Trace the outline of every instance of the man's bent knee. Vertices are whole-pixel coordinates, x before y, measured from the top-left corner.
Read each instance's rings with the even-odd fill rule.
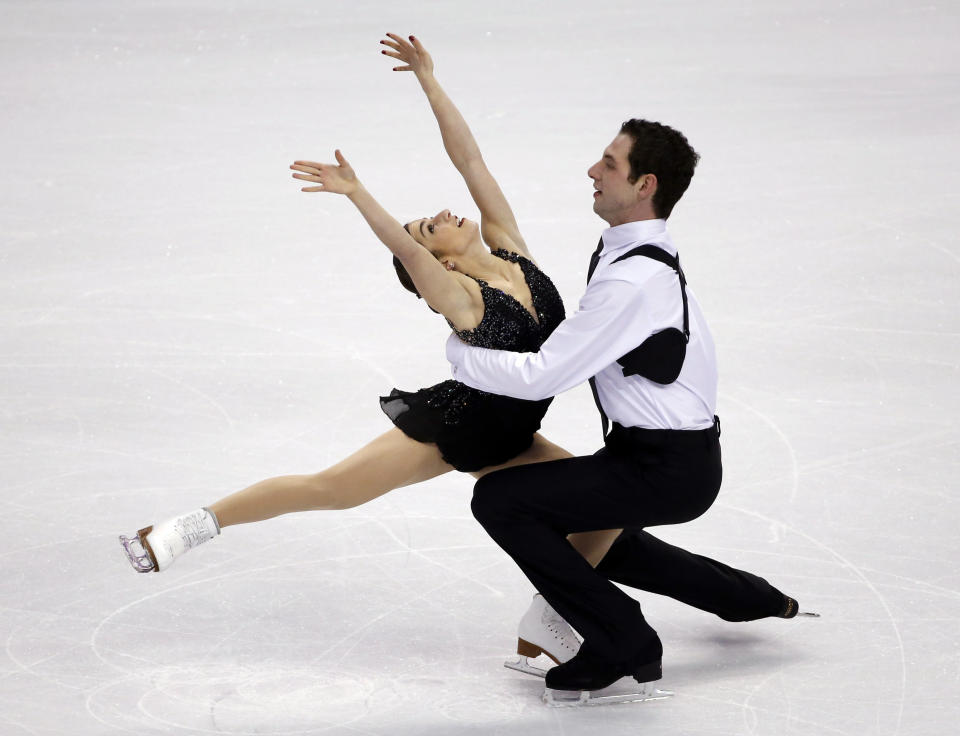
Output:
[[[506,471],[496,471],[480,478],[475,484],[471,507],[472,513],[479,523],[486,528],[490,524],[495,523],[512,507],[511,500],[515,494],[509,493],[509,487],[502,483],[500,479]]]

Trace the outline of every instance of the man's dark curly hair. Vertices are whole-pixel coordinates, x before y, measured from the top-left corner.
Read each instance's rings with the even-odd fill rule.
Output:
[[[653,197],[652,203],[656,214],[663,219],[668,218],[674,206],[688,187],[700,156],[696,153],[682,133],[666,125],[641,119],[630,119],[622,124],[620,133],[629,135],[634,142],[628,155],[630,167],[629,182],[634,183],[645,174],[654,174],[657,179],[657,189]]]

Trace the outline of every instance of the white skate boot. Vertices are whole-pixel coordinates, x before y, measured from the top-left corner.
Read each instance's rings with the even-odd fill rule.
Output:
[[[151,526],[138,531],[136,537],[119,536],[120,542],[133,568],[138,572],[157,572],[167,569],[176,557],[220,534],[219,524],[214,514],[205,507],[189,513],[175,517],[155,527]]]
[[[544,655],[557,664],[565,663],[579,652],[581,642],[572,628],[546,601],[538,592],[534,596],[530,607],[522,618],[519,625],[517,651],[518,657],[509,659],[504,663],[504,667],[544,678],[547,669],[531,664],[530,660]]]

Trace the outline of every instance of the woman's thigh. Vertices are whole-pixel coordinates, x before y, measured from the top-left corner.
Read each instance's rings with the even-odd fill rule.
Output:
[[[503,464],[488,467],[470,473],[476,478],[480,478],[489,473],[499,470],[524,465],[574,457],[574,455],[558,445],[549,441],[539,433],[535,433],[532,445],[527,450]]]
[[[326,481],[334,485],[347,507],[361,505],[394,489],[422,482],[446,473],[454,469],[451,465],[444,461],[436,444],[419,442],[408,437],[400,430],[394,427],[378,437],[343,460],[318,474]]]

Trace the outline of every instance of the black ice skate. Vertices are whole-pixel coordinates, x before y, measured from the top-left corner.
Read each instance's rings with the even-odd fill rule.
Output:
[[[820,617],[819,613],[804,611],[800,610],[798,601],[788,596],[784,596],[783,605],[777,617],[788,619],[796,617]]]
[[[599,705],[613,703],[640,702],[663,699],[673,696],[673,692],[656,689],[652,684],[662,677],[661,661],[657,660],[637,668],[630,672],[591,655],[581,649],[580,653],[567,662],[548,671],[546,677],[546,689],[543,696],[544,702],[551,706],[566,706]],[[630,676],[640,685],[630,687],[628,691],[606,690],[623,678]]]

